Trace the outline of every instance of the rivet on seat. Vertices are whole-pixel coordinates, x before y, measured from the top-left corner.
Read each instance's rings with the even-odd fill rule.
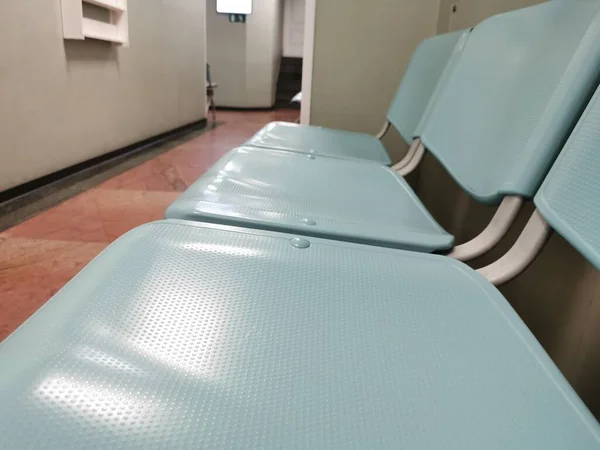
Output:
[[[311,226],[315,226],[316,225],[316,221],[313,220],[308,218],[304,218],[300,220],[301,223],[307,225]]]
[[[310,247],[310,242],[307,240],[303,238],[299,238],[295,237],[297,238],[293,238],[290,240],[290,244],[294,247],[300,249],[305,249]]]

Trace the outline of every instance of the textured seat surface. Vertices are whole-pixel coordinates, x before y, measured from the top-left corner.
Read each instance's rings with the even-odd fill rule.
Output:
[[[600,88],[594,96],[572,135],[565,146],[534,200],[536,205],[549,224],[585,256],[600,271],[600,130]]]
[[[456,59],[469,31],[458,31],[427,39],[421,43],[413,55],[399,88],[388,112],[388,119],[408,143],[412,142],[414,133],[434,91],[436,86],[451,58]],[[311,153],[334,157],[366,159],[389,165],[391,161],[387,152],[379,140],[370,135],[310,126],[276,122],[268,125],[258,132],[246,145],[305,153]]]
[[[498,291],[466,266],[441,257],[310,238],[309,248],[293,247],[289,235],[197,224],[160,222],[143,226],[115,242],[0,346],[0,447],[52,449],[109,448],[129,449],[330,448],[396,448],[416,450],[599,449],[598,424],[525,326]]]
[[[366,134],[283,122],[274,122],[267,125],[245,144],[257,147],[272,148],[303,153],[311,153],[333,157],[366,159],[386,165],[392,164],[384,146],[376,137]]]
[[[230,152],[168,208],[166,218],[215,222],[300,233],[314,236],[429,252],[434,250],[451,248],[454,238],[443,230],[430,215],[405,181],[387,167],[361,161],[338,159],[267,149],[243,147]]]
[[[473,29],[460,54],[460,60],[449,73],[442,89],[435,93],[417,133],[425,145],[442,163],[461,186],[476,199],[489,204],[497,203],[506,195],[517,195],[532,199],[598,84],[600,61],[600,2],[596,0],[555,0],[531,7],[492,17]]]

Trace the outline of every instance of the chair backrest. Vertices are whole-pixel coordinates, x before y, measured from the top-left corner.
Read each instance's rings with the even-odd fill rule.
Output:
[[[600,271],[600,89],[598,89],[564,148],[556,161],[534,200],[536,206],[541,214],[551,226],[585,256]]]
[[[597,85],[600,73],[600,0],[555,0],[546,3],[496,16],[484,21],[472,31],[456,63],[446,78],[444,87],[431,101],[433,105],[418,128],[420,138],[428,150],[433,153],[462,187],[477,200],[495,205],[506,195],[518,195],[527,198],[533,197],[576,123]]]
[[[410,61],[401,83],[388,111],[388,120],[399,132],[407,143],[411,143],[418,124],[446,67],[451,65],[450,61],[455,59],[471,30],[463,30],[437,36],[424,40],[416,49]]]

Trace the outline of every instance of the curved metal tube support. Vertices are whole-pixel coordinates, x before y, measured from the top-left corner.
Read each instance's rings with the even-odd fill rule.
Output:
[[[422,160],[425,154],[425,148],[423,144],[419,141],[419,145],[418,145],[415,153],[412,158],[407,164],[396,171],[399,175],[404,177],[408,175],[414,171],[418,167]]]
[[[383,127],[379,133],[376,136],[377,139],[380,140],[386,135],[390,128],[391,124],[388,119],[386,121]]]
[[[402,160],[401,160],[393,166],[391,170],[398,171],[409,164],[416,154],[421,143],[420,139],[415,139],[412,143],[408,151]]]
[[[531,217],[528,223],[512,248],[501,258],[495,262],[477,271],[492,283],[497,286],[504,284],[513,279],[524,271],[536,258],[551,235],[552,229],[540,214],[537,209]]]
[[[514,196],[505,197],[489,224],[482,233],[470,241],[455,247],[447,256],[462,261],[468,261],[484,254],[493,248],[506,234],[515,220],[524,203],[523,198]]]

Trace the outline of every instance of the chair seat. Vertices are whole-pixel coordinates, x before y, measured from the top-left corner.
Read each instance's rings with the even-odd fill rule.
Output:
[[[300,103],[302,102],[302,98],[303,96],[302,92],[299,92],[292,98],[291,103]]]
[[[264,148],[269,148],[303,153],[307,153],[342,158],[352,158],[370,160],[386,165],[392,164],[390,158],[383,145],[378,139],[371,135],[332,129],[281,122],[274,122],[266,126],[245,144],[247,145]]]
[[[420,202],[406,181],[383,165],[273,150],[242,147],[230,152],[168,208],[166,218],[204,221],[289,232],[348,241],[427,252],[452,248],[454,238],[439,226]]]
[[[599,448],[598,424],[501,294],[470,268],[443,257],[310,238],[307,247],[282,234],[183,222],[162,222],[140,226],[109,247],[0,346],[0,434],[4,448],[147,448],[262,448],[396,448],[420,450],[504,449],[585,450]]]

